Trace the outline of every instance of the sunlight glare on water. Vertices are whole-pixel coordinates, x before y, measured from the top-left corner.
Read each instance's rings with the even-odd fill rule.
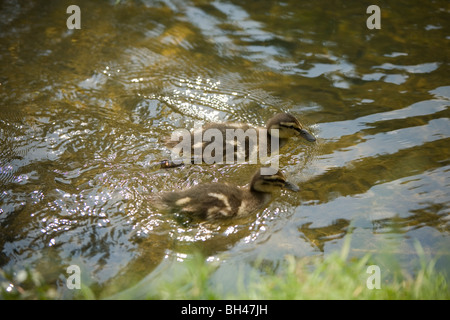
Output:
[[[327,255],[340,249],[345,235],[352,233],[351,254],[358,256],[368,252],[378,252],[396,236],[404,262],[413,256],[416,239],[432,256],[439,256],[437,267],[448,271],[449,225],[450,93],[448,57],[448,3],[444,0],[411,5],[403,1],[382,3],[382,29],[366,29],[366,5],[337,0],[331,9],[327,1],[300,3],[296,1],[273,2],[201,1],[77,1],[82,13],[81,30],[67,30],[65,2],[31,1],[5,1],[0,12],[1,63],[0,92],[0,269],[19,272],[31,267],[56,288],[68,264],[80,264],[99,294],[112,283],[110,293],[126,289],[172,258],[182,261],[199,250],[211,261],[222,264],[251,263],[262,256],[276,264],[287,256]],[[176,129],[190,129],[212,122],[242,122],[263,127],[274,113],[291,112],[318,138],[315,144],[293,138],[279,155],[280,168],[302,190],[298,193],[280,191],[266,208],[249,217],[220,223],[189,221],[156,209],[149,196],[211,182],[224,182],[247,187],[257,165],[194,165],[164,170],[156,165],[170,154],[165,142]],[[71,297],[72,293],[58,286],[61,296]],[[8,281],[7,292],[17,290]]]

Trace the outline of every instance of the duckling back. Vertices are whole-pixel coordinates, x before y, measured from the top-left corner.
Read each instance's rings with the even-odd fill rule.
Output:
[[[229,164],[249,162],[255,164],[278,151],[278,137],[269,135],[266,128],[254,128],[247,124],[239,123],[211,123],[201,128],[197,128],[187,135],[185,134],[180,141],[175,139],[168,142],[167,144],[172,150],[172,158],[182,157],[185,163],[202,163],[211,164],[216,163],[221,164],[225,163]]]
[[[173,213],[180,213],[189,215],[189,216],[203,220],[210,220],[226,218],[231,218],[239,214],[243,199],[243,191],[236,187],[227,184],[205,183],[183,191],[166,193],[161,196],[161,201],[163,204],[164,209],[168,210]]]

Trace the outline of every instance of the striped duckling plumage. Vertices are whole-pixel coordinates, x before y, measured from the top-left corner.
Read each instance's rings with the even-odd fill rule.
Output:
[[[259,127],[255,128],[248,124],[244,123],[210,123],[204,126],[200,129],[192,130],[189,141],[191,150],[189,162],[196,163],[202,162],[211,163],[217,162],[211,158],[216,159],[214,152],[208,159],[208,152],[204,151],[211,148],[210,143],[217,143],[224,148],[219,161],[228,161],[227,154],[231,144],[231,149],[234,153],[232,159],[234,160],[241,159],[247,161],[253,156],[257,160],[261,148],[265,148],[266,155],[271,156],[271,151],[278,152],[278,150],[272,143],[272,137],[277,139],[278,148],[282,147],[288,142],[290,138],[299,137],[309,142],[313,142],[317,140],[312,134],[305,129],[295,116],[289,113],[279,113],[270,119],[267,123],[266,128]],[[249,133],[255,132],[257,134],[251,135],[245,135],[245,147],[238,148],[238,144],[234,138],[229,136],[227,130],[237,132],[237,131]],[[208,131],[218,134],[222,137],[221,142],[216,141],[216,139],[202,139],[199,144],[195,142],[195,136],[199,132],[195,130],[201,130],[201,137],[205,137],[204,133]],[[175,166],[169,159],[161,162],[162,167],[168,167]],[[175,147],[180,141],[167,141],[167,146],[171,148]],[[199,162],[195,162],[198,157],[193,156],[200,153],[202,158]],[[196,152],[194,148],[201,148],[201,152]],[[254,131],[248,130],[253,128]]]
[[[287,181],[285,177],[280,171],[276,171],[274,174],[264,175],[258,170],[254,175],[248,187],[239,187],[227,184],[219,183],[209,183],[201,184],[185,190],[177,192],[169,192],[161,194],[156,202],[157,207],[175,213],[183,214],[195,219],[204,220],[213,220],[245,217],[264,207],[270,200],[273,193],[283,188],[295,191],[299,191],[299,187]]]

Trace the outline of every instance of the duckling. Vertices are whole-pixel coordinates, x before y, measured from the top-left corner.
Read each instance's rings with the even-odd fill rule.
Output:
[[[279,171],[273,169],[274,174],[262,175],[260,169],[254,174],[248,187],[239,187],[227,184],[217,183],[210,183],[200,184],[191,188],[178,192],[170,192],[164,193],[153,203],[160,209],[176,213],[184,214],[192,218],[203,220],[214,220],[245,217],[262,208],[270,201],[273,193],[283,188],[297,192],[300,190],[298,186],[286,180],[285,176]]]
[[[187,142],[182,141],[190,153],[191,158],[187,157],[191,163],[195,163],[204,162],[209,164],[214,163],[220,163],[239,160],[244,161],[251,159],[256,159],[262,148],[266,155],[270,155],[286,144],[291,137],[300,137],[309,142],[313,142],[317,139],[303,127],[296,117],[289,113],[280,113],[271,118],[267,123],[266,128],[254,128],[248,124],[242,123],[210,123],[199,129],[192,131],[188,137]],[[180,160],[177,164],[169,160],[165,160],[160,163],[162,167],[166,168],[181,165]],[[173,148],[179,146],[179,142],[171,140],[167,143],[168,147]],[[231,156],[227,155],[231,152]]]

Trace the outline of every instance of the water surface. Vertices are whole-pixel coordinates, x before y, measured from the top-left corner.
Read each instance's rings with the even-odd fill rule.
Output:
[[[368,2],[328,1],[301,2],[221,1],[196,0],[186,1],[76,1],[81,10],[81,29],[69,30],[66,25],[68,1],[34,1],[2,1],[0,13],[0,142],[0,268],[15,272],[31,266],[68,298],[72,293],[65,288],[66,268],[73,263],[81,266],[84,281],[97,288],[112,287],[108,294],[119,291],[155,272],[159,275],[176,261],[183,261],[198,249],[220,265],[214,276],[220,283],[262,256],[275,266],[287,256],[326,255],[341,249],[344,235],[352,233],[351,255],[381,252],[390,243],[395,243],[394,253],[407,265],[418,264],[413,243],[419,240],[428,256],[437,257],[439,270],[449,270],[450,98],[449,66],[450,14],[447,0],[414,4],[404,1],[381,1],[381,30],[368,30],[366,24]],[[153,165],[169,155],[163,141],[175,130],[213,121],[240,121],[262,126],[274,113],[286,111],[295,114],[319,138],[315,144],[292,140],[283,150],[279,164],[287,176],[301,187],[301,193],[280,192],[267,208],[244,220],[221,223],[193,223],[184,226],[171,216],[153,209],[147,195],[184,188],[203,182],[218,181],[247,185],[256,165],[194,165],[166,171]]]

